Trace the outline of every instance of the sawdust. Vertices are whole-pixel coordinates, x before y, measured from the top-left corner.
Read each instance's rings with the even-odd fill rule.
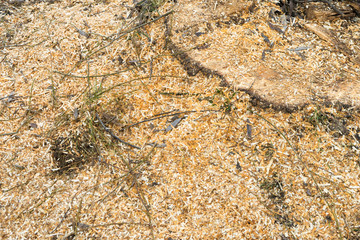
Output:
[[[231,85],[250,94],[275,107],[290,110],[305,106],[319,98],[347,105],[360,107],[360,91],[354,91],[348,92],[348,86],[353,86],[354,89],[360,89],[359,74],[359,45],[342,25],[340,20],[334,23],[326,28],[310,24],[308,20],[290,19],[283,15],[275,15],[274,12],[280,12],[281,8],[274,3],[268,2],[256,3],[252,1],[183,1],[177,5],[176,12],[168,22],[169,33],[168,38],[174,45],[172,52],[183,51],[198,65],[221,76]],[[271,78],[262,77],[258,75],[259,67],[264,71],[275,72],[279,77]],[[341,41],[334,35],[341,35]],[[202,48],[198,46],[207,46]]]
[[[15,4],[1,3],[0,48],[0,97],[1,101],[0,124],[0,239],[69,239],[76,238],[143,239],[315,239],[359,238],[360,210],[359,168],[360,115],[355,108],[357,92],[355,79],[358,75],[358,67],[314,35],[290,25],[284,38],[267,25],[267,5],[276,8],[271,2],[258,3],[233,1],[230,7],[223,1],[208,1],[204,8],[184,0],[175,6],[171,0],[157,7],[153,4],[135,5],[133,1],[26,1]],[[201,34],[193,39],[191,34],[183,38],[186,50],[174,54],[165,49],[175,43],[167,42],[164,21],[172,9],[179,10],[184,3],[185,10],[202,12],[204,20],[215,13],[211,9],[222,9],[223,15],[210,21],[209,25],[200,20]],[[292,113],[259,107],[267,100],[274,105],[282,103],[286,107],[307,102],[308,106]],[[308,89],[318,86],[314,95],[353,104],[348,106],[310,99]],[[312,46],[303,53],[307,61],[287,48]],[[270,49],[261,32],[274,44],[271,53],[265,52],[265,60],[261,61],[263,50]],[[207,56],[207,63],[194,62],[196,56]],[[184,63],[199,64],[190,71],[184,70]],[[221,54],[228,53],[228,59],[237,59],[237,64],[226,62]],[[202,18],[187,17],[184,26]],[[299,86],[297,90],[288,87],[291,83]],[[334,30],[341,22],[329,24]],[[215,48],[216,41],[222,43],[222,47]],[[358,38],[353,25],[353,38]],[[341,38],[349,47],[348,38]],[[357,52],[355,45],[348,48]],[[197,46],[198,50],[185,51]],[[238,47],[231,52],[234,43]]]

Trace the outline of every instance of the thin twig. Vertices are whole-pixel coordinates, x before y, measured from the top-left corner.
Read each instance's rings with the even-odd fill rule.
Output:
[[[21,47],[26,47],[26,46],[30,47],[34,47],[43,43],[48,40],[47,38],[39,42],[32,45],[29,44],[31,43],[18,44],[8,45],[0,46],[0,49],[8,48]]]
[[[80,192],[81,191],[78,191],[75,193],[71,200],[70,208],[69,206],[68,208],[65,212],[57,226],[48,234],[52,234],[61,226],[63,222],[66,218],[67,217],[69,212],[72,207],[72,204],[75,198]],[[77,190],[79,189],[81,185],[78,185],[78,186]]]
[[[148,22],[135,26],[135,27],[123,32],[117,37],[111,41],[111,42],[95,51],[89,54],[84,60],[87,60],[92,56],[97,53],[106,48],[122,37],[129,33],[130,33],[145,26],[150,24],[151,23],[155,22],[160,19],[169,15],[173,13],[172,9],[171,11],[168,12]]]
[[[342,16],[344,15],[344,13],[340,11],[340,10],[335,7],[336,6],[332,4],[331,1],[327,0],[321,0],[322,2],[327,3],[329,7],[330,7],[338,14]]]
[[[21,128],[28,123],[29,123],[32,118],[32,116],[28,117],[30,118],[24,120],[20,125],[17,130],[13,132],[3,133],[0,134],[0,138],[2,136],[10,136],[18,134]],[[25,115],[26,117],[26,114]]]
[[[142,223],[128,222],[120,222],[118,223],[112,223],[102,224],[91,226],[89,227],[92,228],[98,228],[102,227],[115,226],[130,225],[142,225],[146,226],[151,224]]]
[[[136,175],[133,168],[131,166],[128,160],[127,162],[122,156],[121,158],[123,162],[127,167],[130,173],[133,177],[133,182],[137,191],[139,198],[142,204],[145,209],[145,213],[147,216],[149,221],[149,225],[151,233],[153,239],[155,239],[154,234],[152,222],[151,211],[150,206],[143,195],[143,193],[140,188],[140,185],[136,177]],[[152,152],[154,148],[153,148],[148,155]]]
[[[167,117],[176,116],[174,115],[184,114],[200,112],[217,112],[220,110],[204,110],[198,111],[193,110],[189,111],[177,112],[169,114],[165,113],[166,114],[161,114],[161,115],[162,116],[146,119],[141,121],[127,126],[125,126],[120,130],[125,130],[123,129],[128,128],[136,126],[143,123],[159,119]],[[156,114],[159,115],[160,115],[160,114]]]
[[[115,135],[114,135],[110,129],[106,127],[102,121],[97,113],[96,112],[96,117],[106,132],[108,132],[113,138],[122,143],[126,145],[137,149],[141,149],[141,148],[135,145],[131,144],[127,142],[126,142]]]

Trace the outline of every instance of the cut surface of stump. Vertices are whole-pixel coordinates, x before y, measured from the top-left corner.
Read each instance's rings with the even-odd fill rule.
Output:
[[[184,66],[190,76],[200,72],[221,77],[226,83],[240,90],[246,91],[252,96],[276,108],[294,109],[301,107],[318,100],[325,102],[339,103],[348,106],[360,107],[360,94],[359,63],[358,52],[360,48],[359,36],[354,36],[355,31],[359,32],[359,26],[345,20],[341,20],[329,23],[313,22],[296,18],[290,18],[282,13],[277,5],[269,2],[257,3],[250,1],[237,0],[227,1],[195,1],[185,0],[178,3],[174,15],[166,22],[168,43],[169,47]]]

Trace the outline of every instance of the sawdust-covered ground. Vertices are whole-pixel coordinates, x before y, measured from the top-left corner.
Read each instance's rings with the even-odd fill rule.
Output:
[[[0,100],[0,238],[5,239],[152,239],[360,239],[360,149],[360,113],[356,107],[315,100],[302,108],[292,112],[265,108],[261,101],[231,86],[221,87],[222,77],[200,73],[190,77],[174,51],[170,51],[165,40],[165,19],[173,13],[175,1],[157,2],[144,1],[135,7],[133,1],[112,0],[104,1],[8,1],[0,3]],[[342,61],[351,61],[345,56]]]

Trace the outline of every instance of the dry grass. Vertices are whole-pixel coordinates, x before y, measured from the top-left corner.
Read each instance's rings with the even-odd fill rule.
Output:
[[[74,239],[100,238],[119,239],[355,239],[360,238],[359,149],[359,111],[332,105],[312,105],[293,113],[286,113],[256,106],[248,95],[234,89],[219,87],[220,79],[198,75],[189,77],[180,64],[164,47],[164,16],[172,10],[172,1],[144,6],[131,14],[133,1],[30,1],[19,5],[1,4],[0,47],[1,76],[0,149],[1,158],[0,173],[0,239]]]

